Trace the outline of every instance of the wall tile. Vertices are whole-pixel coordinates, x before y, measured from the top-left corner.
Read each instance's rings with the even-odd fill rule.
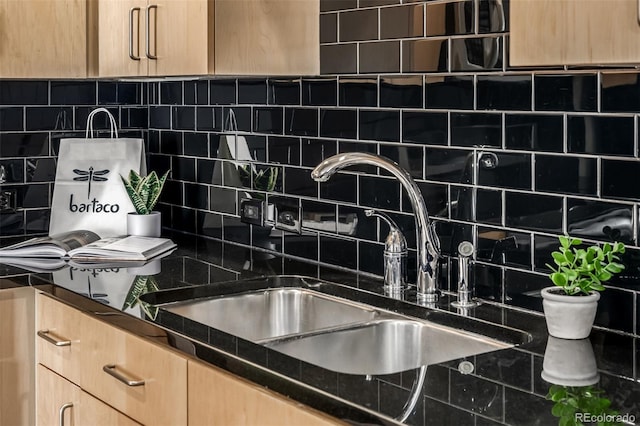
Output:
[[[400,141],[400,115],[398,111],[377,111],[361,110],[359,114],[359,137],[366,140],[395,141]]]
[[[243,79],[238,81],[238,104],[267,104],[267,84],[265,80],[261,79]]]
[[[396,7],[380,8],[380,39],[401,38],[422,37],[424,34],[424,4],[419,4],[415,5],[405,5]]]
[[[378,9],[368,9],[341,13],[339,20],[339,38],[341,42],[372,40],[378,39]]]
[[[582,74],[578,75],[536,75],[534,79],[535,91],[535,109],[539,111],[595,111],[597,108],[597,78],[595,74]]]
[[[517,110],[524,111],[531,110],[532,85],[531,76],[507,76],[503,77],[479,76],[477,83],[477,108],[482,109]]]
[[[563,117],[559,115],[511,114],[506,114],[505,119],[505,144],[507,148],[540,151],[563,152]]]
[[[378,106],[378,80],[375,78],[360,78],[340,77],[339,80],[338,90],[339,88],[339,106],[353,106],[374,107]]]
[[[448,58],[448,45],[446,40],[418,39],[420,40],[403,40],[401,45],[402,47],[402,72],[444,72],[447,70]]]
[[[592,158],[583,158],[563,156],[554,156],[536,155],[535,159],[536,181],[536,190],[548,192],[555,192],[573,194],[577,194],[597,196],[597,167],[596,160]]]
[[[268,103],[274,105],[301,105],[301,84],[299,79],[268,79]]]
[[[380,80],[380,107],[411,108],[423,108],[423,80],[421,76],[411,77],[391,77],[383,76]]]
[[[601,100],[603,112],[640,112],[640,84],[637,73],[621,73],[609,72],[601,74]]]
[[[24,127],[23,120],[23,114],[24,116],[23,108],[17,107],[12,107],[8,108],[0,108],[0,131],[22,131]]]
[[[332,43],[337,42],[337,20],[338,14],[320,14],[320,43]]]
[[[469,71],[492,70],[498,70],[502,69],[503,63],[503,53],[504,39],[500,37],[479,37],[475,38],[452,39],[450,55],[451,71]]]
[[[525,229],[537,230],[552,233],[560,233],[562,230],[562,198],[542,195],[537,195],[526,193],[520,193],[506,192],[505,196],[506,216],[506,224],[513,227]]]
[[[47,81],[13,80],[0,81],[0,105],[47,105],[49,102],[49,85]]]
[[[402,114],[402,129],[403,133],[402,138],[402,142],[416,143],[432,145],[446,145],[448,140],[448,117],[446,113],[434,112],[424,112],[404,111]]]
[[[472,1],[467,0],[465,1],[443,2],[430,2],[426,3],[426,32],[427,36],[433,36],[456,35],[469,34],[474,32],[474,24],[475,20],[473,11],[474,7]]]
[[[451,141],[452,145],[472,147],[470,146],[487,146],[500,147],[502,144],[502,120],[500,114],[486,113],[451,113]]]
[[[384,42],[361,43],[359,46],[359,73],[377,73],[400,72],[400,41],[388,41]]]
[[[629,156],[633,156],[635,151],[634,144],[634,123],[633,117],[605,116],[568,116],[567,142],[569,151],[579,153]]]
[[[328,45],[320,45],[320,68],[321,74],[335,74],[356,73],[358,68],[357,57],[357,43],[352,43],[350,44]]]
[[[355,139],[357,135],[357,111],[353,109],[320,109],[320,136],[325,137],[334,137]]]
[[[229,79],[231,80],[212,80],[210,83],[210,92],[209,96],[211,104],[233,104],[237,103],[237,99],[236,95],[237,91],[236,84],[236,80]]]
[[[473,78],[468,76],[434,77],[427,76],[425,80],[425,105],[427,108],[448,109],[472,109],[474,104],[474,89]]]
[[[318,129],[319,113],[317,109],[313,108],[285,108],[285,134],[304,136],[318,136]]]

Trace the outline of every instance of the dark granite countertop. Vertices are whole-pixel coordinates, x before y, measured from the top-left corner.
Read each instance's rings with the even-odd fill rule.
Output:
[[[34,285],[82,309],[103,315],[111,312],[117,325],[143,335],[158,335],[151,328],[158,326],[168,335],[170,344],[182,351],[317,409],[354,424],[395,424],[403,417],[405,423],[413,425],[439,424],[468,425],[490,424],[547,425],[559,422],[552,414],[554,403],[546,398],[552,384],[542,378],[543,365],[548,375],[551,356],[560,354],[565,366],[559,374],[569,375],[575,366],[595,360],[599,378],[593,387],[600,391],[598,395],[611,401],[611,408],[620,414],[620,420],[633,424],[640,420],[640,345],[637,338],[595,329],[586,341],[549,341],[542,316],[485,303],[469,312],[471,317],[531,333],[531,342],[511,348],[465,358],[472,366],[472,372],[459,369],[462,359],[427,366],[423,387],[416,389],[421,369],[382,376],[368,376],[337,373],[290,357],[265,347],[206,327],[188,320],[165,315],[126,299],[136,278],[153,274],[154,280],[144,282],[142,291],[218,283],[272,275],[304,275],[364,290],[363,297],[378,298],[382,293],[382,282],[370,277],[299,261],[213,240],[174,233],[171,237],[178,243],[179,249],[160,261],[160,272],[121,268],[79,269],[66,268],[49,273],[26,273],[18,268],[0,265],[0,288],[16,285]],[[435,309],[458,314],[449,304],[451,297],[444,295]],[[406,403],[417,393],[418,397],[415,406],[407,408]],[[560,382],[575,385],[579,383],[565,378]],[[426,309],[416,305],[412,309],[419,313]],[[410,291],[406,296],[407,301],[413,300]]]

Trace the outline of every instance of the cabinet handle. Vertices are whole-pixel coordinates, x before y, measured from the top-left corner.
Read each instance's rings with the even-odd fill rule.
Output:
[[[133,60],[140,60],[140,57],[134,54],[134,42],[133,25],[134,15],[137,10],[139,15],[141,8],[139,7],[132,7],[129,12],[129,57]],[[138,28],[138,35],[135,39],[139,40],[139,25]],[[139,17],[138,20],[139,22]]]
[[[68,340],[59,340],[55,338],[50,334],[49,330],[39,330],[38,332],[37,330],[37,335],[46,341],[56,346],[60,347],[65,346],[70,346],[72,341]]]
[[[116,364],[109,364],[104,366],[103,367],[103,371],[125,384],[132,387],[145,385],[145,380],[138,380],[130,379],[126,377],[120,373],[116,371]]]
[[[73,407],[73,403],[64,403],[59,410],[59,426],[64,426],[64,412],[69,408]]]
[[[155,60],[158,57],[154,54],[151,54],[150,49],[150,11],[155,8],[156,12],[156,20],[157,18],[157,11],[158,5],[149,5],[146,9],[146,34],[145,53],[147,58]],[[157,53],[156,28],[155,19],[154,22],[154,44],[156,44],[156,55]]]

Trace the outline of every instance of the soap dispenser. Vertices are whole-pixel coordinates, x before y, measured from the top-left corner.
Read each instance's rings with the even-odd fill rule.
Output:
[[[406,239],[396,224],[387,214],[373,210],[365,210],[365,215],[369,217],[375,216],[384,220],[390,226],[390,230],[385,240],[384,259],[384,282],[386,290],[396,291],[404,289],[406,285],[406,261],[408,253]]]

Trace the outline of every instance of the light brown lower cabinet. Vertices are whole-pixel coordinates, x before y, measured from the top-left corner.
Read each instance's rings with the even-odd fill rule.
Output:
[[[67,426],[80,426],[84,425],[103,426],[133,426],[141,425],[99,400],[83,391],[76,385],[38,363],[36,373],[36,424],[44,426],[52,425]]]
[[[345,424],[336,419],[278,395],[268,391],[261,387],[218,369],[199,362],[190,360],[188,364],[188,378],[189,382],[188,399],[189,426],[219,425],[250,426],[254,425],[295,426],[303,425],[308,426],[319,426],[340,425]]]

